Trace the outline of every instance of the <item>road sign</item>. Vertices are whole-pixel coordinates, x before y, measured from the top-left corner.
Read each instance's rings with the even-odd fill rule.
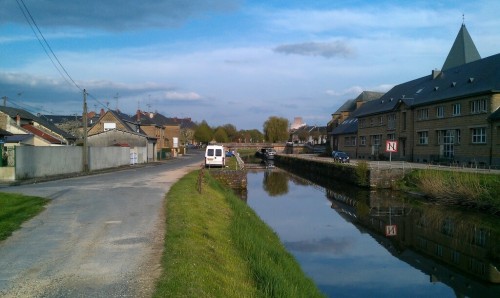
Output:
[[[397,226],[395,225],[386,225],[385,230],[386,237],[387,236],[396,236],[397,234]]]
[[[387,140],[386,143],[386,152],[397,152],[397,149],[398,145],[397,141],[393,140]]]

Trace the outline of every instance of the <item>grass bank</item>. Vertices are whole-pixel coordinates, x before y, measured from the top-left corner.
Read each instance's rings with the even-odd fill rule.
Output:
[[[21,224],[25,221],[31,218],[41,212],[48,201],[49,200],[37,197],[6,193],[0,193],[0,242],[10,236],[12,232],[20,228]]]
[[[166,206],[167,228],[165,240],[165,250],[162,262],[164,271],[157,285],[155,297],[323,297],[312,281],[305,276],[297,262],[286,250],[275,233],[259,219],[257,215],[242,201],[229,190],[225,189],[207,174],[204,178],[202,194],[198,193],[195,187],[199,172],[195,171],[187,175],[174,185],[167,195]]]
[[[414,170],[404,177],[402,188],[408,190],[415,190],[440,203],[454,205],[459,205],[483,209],[490,209],[494,212],[500,211],[500,175],[458,171],[426,170]]]

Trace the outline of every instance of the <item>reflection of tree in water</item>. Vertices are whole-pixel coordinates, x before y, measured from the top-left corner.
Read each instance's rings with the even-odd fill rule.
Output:
[[[285,172],[277,171],[266,171],[264,174],[263,189],[271,196],[279,196],[288,193],[288,177]]]

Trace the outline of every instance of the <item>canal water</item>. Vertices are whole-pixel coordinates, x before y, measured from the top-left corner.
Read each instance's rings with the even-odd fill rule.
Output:
[[[299,262],[303,270],[328,297],[500,297],[500,235],[500,218],[483,215],[472,214],[420,203],[412,198],[393,192],[371,192],[331,181],[316,184],[284,171],[275,168],[267,170],[248,172],[248,182],[247,203],[279,236],[287,249]]]

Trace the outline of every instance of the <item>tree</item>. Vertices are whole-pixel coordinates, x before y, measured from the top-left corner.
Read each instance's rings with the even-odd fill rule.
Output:
[[[228,136],[224,128],[225,127],[218,127],[215,132],[214,134],[214,138],[216,142],[221,143],[227,143],[228,141]]]
[[[253,130],[248,130],[247,133],[249,136],[248,142],[253,143],[259,143],[264,141],[264,135],[260,131],[256,129],[251,129]]]
[[[289,136],[288,129],[289,123],[287,119],[280,117],[274,116],[270,116],[264,124],[264,135],[266,140],[270,142],[284,142],[288,140]]]
[[[230,124],[226,124],[222,126],[224,129],[227,135],[228,139],[228,141],[234,142],[238,140],[239,133],[238,133],[237,129],[234,125]]]
[[[309,133],[305,127],[300,129],[299,129],[298,133],[298,137],[299,139],[302,143],[306,142],[309,138]]]
[[[213,137],[213,133],[212,130],[205,120],[203,120],[200,125],[196,128],[194,135],[194,137],[198,142],[202,143],[207,144],[211,141]]]

